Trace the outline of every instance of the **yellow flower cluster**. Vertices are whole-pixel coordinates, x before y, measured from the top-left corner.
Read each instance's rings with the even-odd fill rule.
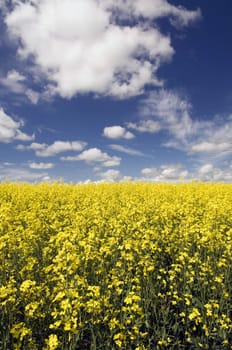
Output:
[[[1,183],[0,191],[0,350],[103,350],[220,349],[232,349],[232,185],[195,183],[183,184],[154,184],[136,183],[75,185],[62,183],[43,184]]]

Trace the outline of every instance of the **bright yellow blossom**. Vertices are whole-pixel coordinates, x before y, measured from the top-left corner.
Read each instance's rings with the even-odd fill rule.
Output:
[[[4,350],[52,350],[101,349],[109,350],[132,349],[141,350],[178,348],[189,349],[212,348],[225,350],[230,349],[232,326],[231,312],[232,220],[232,185],[208,183],[154,184],[139,183],[97,184],[76,185],[61,183],[32,184],[7,182],[0,185],[0,348]]]

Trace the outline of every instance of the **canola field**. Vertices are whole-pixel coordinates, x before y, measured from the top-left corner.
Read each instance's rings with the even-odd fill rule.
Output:
[[[218,349],[232,349],[232,185],[195,183],[183,184],[155,184],[133,183],[73,185],[62,183],[26,184],[5,182],[0,185],[0,350],[89,350]]]

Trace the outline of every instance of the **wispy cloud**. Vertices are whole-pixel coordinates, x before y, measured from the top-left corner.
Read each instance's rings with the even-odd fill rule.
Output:
[[[190,102],[185,98],[179,96],[179,94],[174,91],[162,89],[160,90],[151,92],[148,97],[143,100],[140,105],[140,115],[144,117],[153,117],[153,122],[155,121],[160,128],[167,131],[176,139],[180,141],[184,142],[189,135],[196,133],[191,116],[190,117],[191,106]]]
[[[160,131],[162,127],[160,122],[159,121],[149,120],[142,120],[136,123],[131,122],[127,123],[127,127],[134,130],[141,132],[155,133]]]
[[[141,151],[128,147],[116,144],[112,144],[108,146],[113,150],[131,155],[138,156],[144,156],[144,155]]]
[[[194,11],[190,11],[182,7],[178,7],[171,4],[166,0],[125,0],[103,0],[102,3],[108,8],[117,10],[117,15],[124,19],[131,19],[131,17],[141,17],[149,19],[155,19],[163,17],[169,17],[172,24],[179,26],[187,26],[193,22],[201,18],[201,13],[200,8]]]
[[[191,150],[192,153],[217,153],[228,152],[232,152],[232,143],[226,142],[213,142],[203,141],[192,145]],[[232,132],[232,129],[231,130]]]
[[[16,94],[23,95],[25,95],[31,103],[36,104],[38,103],[40,96],[40,94],[32,89],[27,87],[26,76],[13,69],[13,70],[8,71],[7,75],[5,77],[1,77],[0,80],[0,85],[4,86],[7,90]]]
[[[167,135],[167,140],[161,145],[168,148],[175,148],[192,155],[196,154],[207,155],[215,155],[218,157],[226,155],[232,152],[232,116],[222,117],[214,116],[209,120],[203,120],[196,117],[192,117],[192,104],[185,98],[175,91],[162,89],[160,90],[151,92],[146,98],[142,100],[139,111],[140,115],[143,119],[136,123],[127,123],[128,127],[142,133],[144,132],[157,133],[161,131],[165,131]]]

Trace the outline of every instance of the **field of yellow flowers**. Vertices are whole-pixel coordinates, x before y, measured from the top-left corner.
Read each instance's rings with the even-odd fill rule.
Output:
[[[232,185],[195,183],[183,184],[155,184],[135,183],[74,185],[62,183],[26,184],[9,182],[0,184],[0,350],[97,350],[210,349],[232,349]]]

